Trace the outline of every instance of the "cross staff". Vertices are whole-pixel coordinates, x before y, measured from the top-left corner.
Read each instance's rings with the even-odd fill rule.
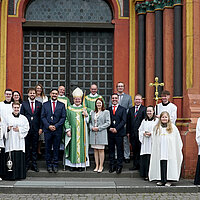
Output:
[[[156,114],[157,116],[157,111],[158,97],[158,93],[159,95],[158,91],[158,87],[160,86],[164,86],[164,83],[159,83],[158,81],[158,77],[155,77],[155,82],[154,83],[150,83],[149,86],[151,86],[155,87],[156,91],[155,89],[155,93],[156,107]]]
[[[86,170],[86,129],[85,131],[86,127],[86,126],[85,122],[86,124],[85,120],[85,116],[83,116],[84,118],[84,149],[85,159],[84,157],[85,165],[85,172]],[[86,110],[85,104],[86,90],[84,91],[83,102],[83,109]]]

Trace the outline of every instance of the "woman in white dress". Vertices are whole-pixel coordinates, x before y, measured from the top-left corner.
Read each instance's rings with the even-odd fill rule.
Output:
[[[90,140],[91,148],[94,148],[94,153],[96,168],[95,166],[94,172],[96,172],[100,173],[103,171],[104,157],[104,153],[105,145],[108,145],[107,129],[110,125],[110,114],[108,110],[105,110],[104,101],[100,98],[98,98],[95,103],[95,111],[92,111],[91,114],[90,133]]]
[[[154,107],[150,105],[150,106],[147,107],[146,113],[146,117],[142,122],[139,129],[139,139],[141,143],[140,160],[140,175],[145,179],[143,180],[148,180],[149,164],[150,163],[151,149],[152,138],[153,130],[155,126],[158,122],[158,120],[155,116],[155,114]]]
[[[153,133],[152,142],[152,152],[150,161],[149,178],[150,181],[155,180],[160,180],[157,183],[158,186],[171,186],[171,182],[168,181],[178,181],[180,177],[182,160],[183,160],[182,149],[183,145],[180,134],[176,126],[171,122],[170,117],[168,112],[165,111],[161,113],[161,114],[158,122],[154,129]]]

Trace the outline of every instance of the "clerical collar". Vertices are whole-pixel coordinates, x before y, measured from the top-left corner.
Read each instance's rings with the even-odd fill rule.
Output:
[[[19,115],[19,113],[17,114],[12,113],[14,117],[19,118],[20,113]]]
[[[154,119],[154,117],[150,118],[147,116],[147,120],[149,121],[153,121]]]
[[[167,106],[170,102],[168,101],[165,105],[162,101],[162,105],[164,106]]]
[[[62,95],[58,95],[58,97],[65,97],[65,95],[60,96]]]
[[[93,95],[94,94],[90,93],[90,97],[97,97],[99,95],[97,93]]]
[[[4,103],[7,104],[11,104],[11,100],[10,102],[7,102],[5,99]]]
[[[81,107],[82,105],[81,104],[78,106],[74,104],[72,105],[75,107]]]
[[[162,128],[166,128],[167,127],[167,123],[163,124],[161,121],[161,126]]]

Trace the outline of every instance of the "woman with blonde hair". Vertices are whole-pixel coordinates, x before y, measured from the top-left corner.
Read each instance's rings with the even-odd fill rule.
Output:
[[[152,152],[150,161],[149,178],[150,181],[156,180],[160,180],[157,183],[158,186],[171,186],[171,182],[168,181],[178,181],[180,177],[182,160],[183,160],[182,149],[183,146],[179,131],[178,130],[176,126],[170,121],[170,117],[168,112],[165,111],[161,113],[161,114],[157,125],[155,126],[152,137]]]

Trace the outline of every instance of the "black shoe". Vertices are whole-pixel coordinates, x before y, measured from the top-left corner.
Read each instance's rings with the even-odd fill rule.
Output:
[[[39,172],[39,170],[37,166],[32,166],[31,169],[32,171]]]
[[[78,172],[80,172],[84,171],[84,168],[79,167],[78,170]]]
[[[130,171],[138,170],[140,168],[134,167],[129,168]]]
[[[53,170],[55,174],[56,173],[58,172],[58,167],[53,166]]]
[[[47,167],[47,171],[50,173],[54,172],[52,171],[52,167]]]
[[[124,159],[125,164],[126,163],[130,163],[130,159]]]
[[[70,172],[75,171],[75,168],[71,167],[69,167],[69,171],[72,171]]]
[[[109,172],[109,173],[113,173],[115,170],[115,168],[114,167],[110,167]]]
[[[122,171],[122,167],[118,168],[117,167],[116,174],[120,174]]]

